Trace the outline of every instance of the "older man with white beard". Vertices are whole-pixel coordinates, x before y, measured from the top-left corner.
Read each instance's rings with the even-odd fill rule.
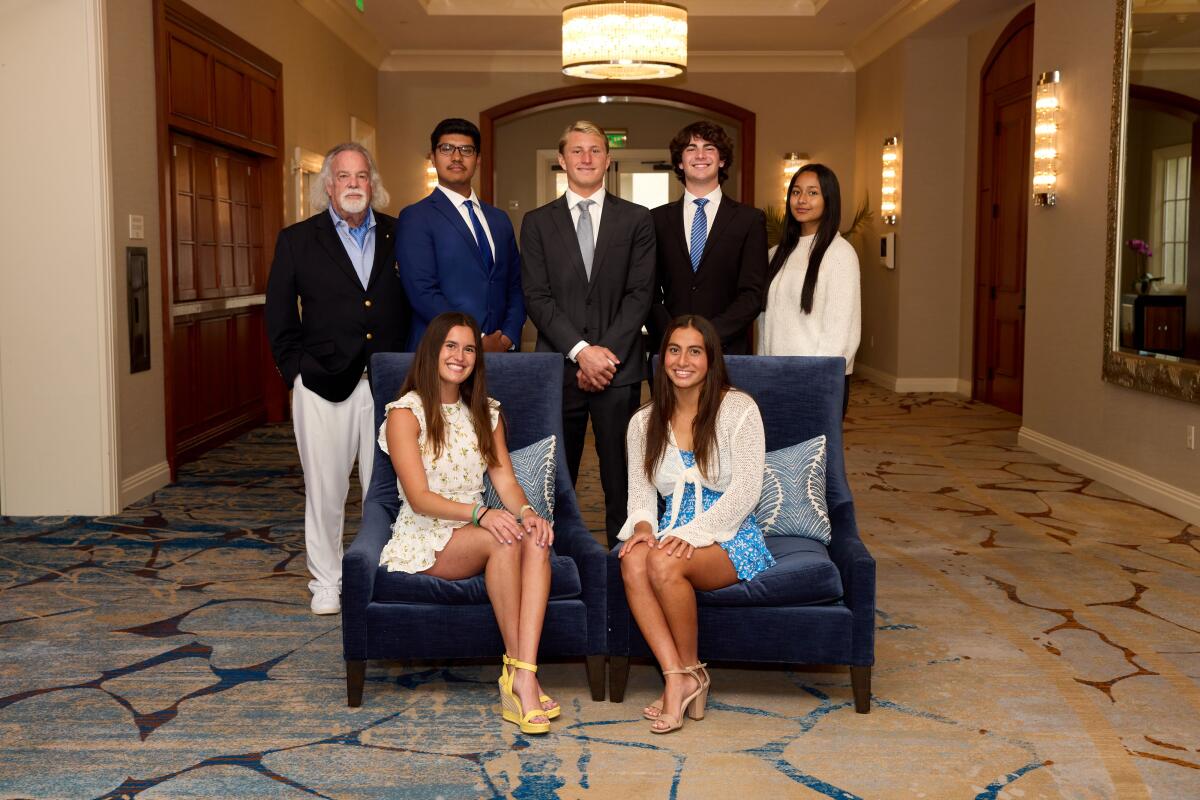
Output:
[[[369,359],[372,353],[403,349],[412,314],[395,266],[393,234],[395,219],[376,210],[387,205],[388,197],[369,151],[355,143],[343,143],[329,150],[313,188],[311,202],[316,214],[279,232],[267,287],[265,319],[274,359],[286,386],[292,390],[293,423],[305,482],[305,547],[310,574],[311,608],[315,614],[339,614],[343,528],[350,473],[357,457],[364,498],[369,486],[374,452],[374,413],[368,373]]]

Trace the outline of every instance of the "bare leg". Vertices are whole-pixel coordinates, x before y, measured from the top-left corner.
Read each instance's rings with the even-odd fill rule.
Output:
[[[536,664],[550,585],[549,547],[538,547],[533,536],[526,536],[513,546],[520,550],[519,591],[519,614],[513,617],[517,627],[517,639],[515,652],[516,658],[527,663]],[[522,707],[528,709],[541,707],[541,688],[535,674],[526,670],[518,670],[513,685],[513,690],[521,700]],[[546,704],[547,710],[555,705],[551,702]]]
[[[738,580],[735,569],[727,554],[717,544],[695,549],[691,559],[679,558],[656,549],[647,560],[647,571],[651,587],[657,599],[676,649],[678,664],[673,666],[662,664],[664,668],[678,668],[698,663],[696,590],[706,591],[731,585]],[[674,675],[667,675],[663,701],[664,714],[677,719],[683,714],[682,701],[699,687],[698,680],[690,675]],[[664,720],[653,723],[655,728],[664,729],[668,727]]]
[[[507,653],[521,653],[519,628],[522,599],[522,571],[523,549],[532,539],[528,537],[511,545],[499,543],[487,530],[474,526],[463,526],[455,531],[447,545],[437,554],[435,564],[424,573],[449,580],[455,580],[483,573],[488,593]],[[541,606],[537,619],[537,629],[539,636],[549,584],[548,560],[547,559]],[[527,705],[525,695],[521,694],[522,705],[525,709],[538,707],[538,696],[533,693],[533,705]],[[533,722],[546,722],[545,718],[536,717]],[[536,639],[533,657],[536,658]]]
[[[653,551],[652,545],[637,545],[620,560],[621,572],[629,607],[642,634],[663,669],[677,668],[683,663],[690,664],[695,662],[682,662],[657,596],[650,583],[647,564]],[[660,694],[656,706],[648,706],[643,709],[643,715],[657,717],[663,698]]]

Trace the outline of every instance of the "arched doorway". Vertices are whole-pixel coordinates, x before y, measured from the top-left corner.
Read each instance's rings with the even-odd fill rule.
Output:
[[[1030,5],[1013,19],[998,38],[980,73],[980,122],[977,197],[973,398],[1018,414],[1022,412],[1025,311],[1027,221],[1031,190],[1029,181],[1032,104],[1032,69],[1034,6]]]
[[[593,101],[600,102],[600,98],[635,98],[642,102],[692,109],[700,113],[711,112],[735,121],[740,128],[738,140],[739,151],[734,154],[740,168],[739,192],[744,201],[753,203],[754,194],[755,140],[756,115],[747,109],[707,95],[665,86],[616,82],[600,82],[576,85],[525,95],[484,110],[480,113],[481,147],[482,162],[490,167],[480,176],[480,196],[485,202],[493,203],[495,188],[495,144],[497,124],[518,116],[557,106],[572,105]]]

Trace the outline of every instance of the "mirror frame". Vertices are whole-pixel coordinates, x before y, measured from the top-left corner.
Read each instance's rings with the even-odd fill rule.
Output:
[[[1126,48],[1131,24],[1132,0],[1117,0],[1112,91],[1112,115],[1110,127],[1109,184],[1107,208],[1106,275],[1102,377],[1107,382],[1133,389],[1189,402],[1200,403],[1200,364],[1166,360],[1119,350],[1116,333],[1118,312],[1116,303],[1119,247],[1124,175],[1124,114],[1128,93],[1129,55]]]

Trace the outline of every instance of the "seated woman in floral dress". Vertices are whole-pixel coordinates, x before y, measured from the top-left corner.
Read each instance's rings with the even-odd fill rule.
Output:
[[[504,719],[516,723],[524,733],[546,733],[551,719],[560,715],[559,705],[542,693],[534,672],[550,586],[550,549],[555,537],[550,522],[538,516],[515,479],[497,401],[487,396],[481,332],[469,314],[447,313],[434,317],[423,336],[397,400],[388,405],[378,445],[392,458],[402,504],[380,562],[390,570],[425,574],[453,581],[482,573],[506,649],[499,684]],[[483,478],[486,471],[505,507],[495,509],[482,504]]]

